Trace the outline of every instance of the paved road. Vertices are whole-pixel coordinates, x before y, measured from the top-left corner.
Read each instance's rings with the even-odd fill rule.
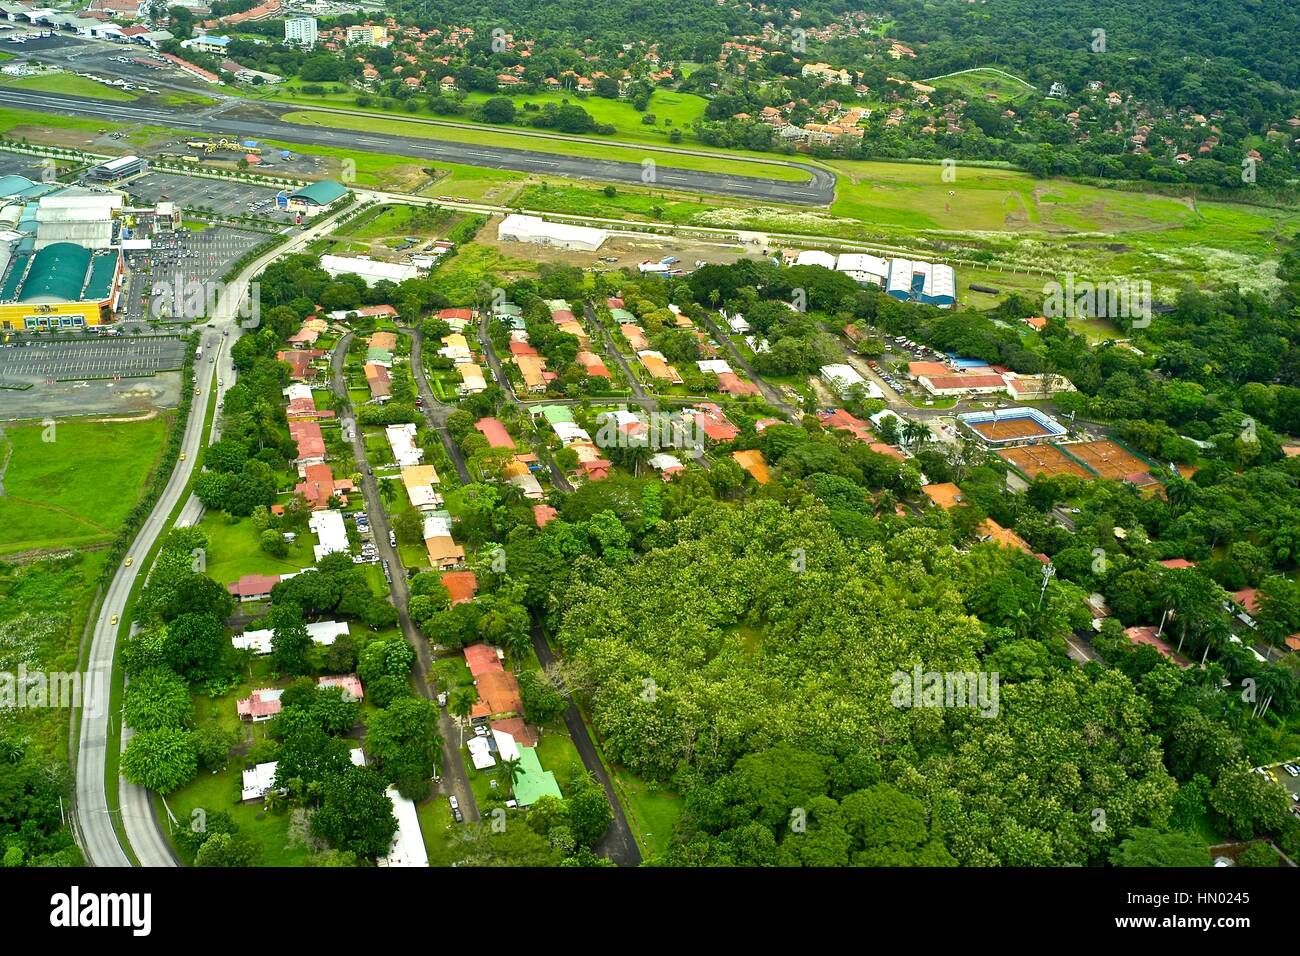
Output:
[[[120,622],[125,617],[127,602],[146,555],[168,527],[168,521],[188,483],[204,443],[203,425],[208,401],[215,387],[219,401],[235,378],[228,351],[241,333],[237,318],[251,279],[277,257],[295,250],[333,226],[329,216],[295,236],[291,242],[256,259],[223,290],[210,321],[216,327],[199,329],[205,358],[212,350],[221,349],[217,385],[206,362],[195,371],[197,388],[182,444],[183,460],[179,460],[163,492],[128,552],[132,564],[120,564],[107,590],[95,625],[85,670],[97,675],[106,689],[109,685]],[[107,699],[98,707],[84,707],[81,713],[73,819],[74,831],[89,866],[127,866],[130,862],[114,830],[107,804],[106,747],[110,732],[120,734],[124,744],[127,737],[118,714],[107,714]],[[141,866],[173,866],[177,864],[168,840],[154,814],[149,791],[119,779],[119,810],[129,843]]]
[[[584,301],[584,314],[589,328],[598,330],[605,354],[613,359],[622,370],[635,397],[639,399],[644,399],[651,397],[631,367],[627,359],[614,342],[611,333],[600,320],[591,301]]]
[[[267,118],[237,119],[225,114],[219,121],[221,131],[230,134],[333,147],[345,144],[358,150],[544,175],[644,185],[642,164],[432,139],[295,124],[278,117],[301,108],[293,105],[277,106],[258,104],[258,109],[269,114]],[[808,165],[809,181],[801,183],[723,173],[695,171],[658,164],[653,185],[664,188],[742,197],[753,200],[808,205],[828,205],[834,198],[835,176],[826,170]],[[100,120],[135,123],[211,132],[213,120],[189,111],[10,88],[5,91],[6,106],[63,115],[85,116]]]
[[[572,701],[566,696],[568,704],[565,714],[566,726],[585,766],[604,787],[613,815],[611,825],[596,848],[600,853],[618,865],[632,867],[640,865],[642,857],[610,778],[597,752],[581,715]],[[532,632],[533,645],[538,658],[544,668],[551,666],[556,659],[539,624],[534,624]]]
[[[417,391],[423,403],[423,412],[428,425],[438,432],[446,451],[456,470],[462,484],[469,484],[473,482],[464,456],[446,427],[447,417],[456,409],[439,401],[434,395],[428,381],[422,358],[423,336],[419,329],[398,329],[413,339],[410,359],[417,386]]]
[[[362,430],[353,424],[351,442],[361,476],[362,488],[376,548],[381,558],[387,562],[390,574],[390,592],[403,634],[417,653],[417,682],[422,695],[430,700],[436,695],[429,681],[431,661],[429,643],[414,625],[409,613],[409,588],[406,573],[397,550],[390,543],[390,530],[376,479],[370,468]],[[455,720],[443,707],[439,712],[439,725],[443,740],[441,792],[455,795],[467,821],[478,821],[479,813],[457,744]],[[344,372],[345,358],[354,333],[349,332],[338,341],[331,359],[332,389],[341,402],[338,410],[340,419],[354,419]]]

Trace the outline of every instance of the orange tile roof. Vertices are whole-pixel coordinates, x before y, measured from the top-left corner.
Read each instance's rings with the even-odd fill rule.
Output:
[[[752,476],[757,483],[766,485],[770,480],[770,472],[761,451],[756,450],[733,451],[732,456],[735,461]]]

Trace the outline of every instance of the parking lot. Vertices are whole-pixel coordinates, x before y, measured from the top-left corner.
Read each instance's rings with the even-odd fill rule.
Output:
[[[0,345],[0,382],[13,385],[88,379],[126,378],[152,375],[161,370],[175,369],[181,366],[186,344],[177,336],[95,337],[82,333],[69,339],[35,335],[17,336]]]
[[[160,201],[174,201],[183,209],[211,210],[218,214],[231,216],[252,215],[272,224],[291,224],[294,216],[275,207],[276,189],[253,184],[198,177],[189,177],[163,172],[151,172],[130,181],[124,187],[133,198],[144,205],[152,205]]]
[[[35,182],[42,181],[42,167],[40,159],[15,153],[0,151],[0,176],[16,175],[24,177]]]
[[[164,302],[146,304],[146,296],[152,296],[154,289],[163,290],[164,284],[172,290],[181,289],[183,302],[189,298],[188,290],[222,276],[243,254],[266,239],[266,234],[220,226],[194,231],[185,228],[173,235],[156,238],[150,251],[129,253],[126,262],[129,271],[118,306],[117,319],[124,322],[145,321],[155,317],[169,319],[179,314],[174,298],[164,296]]]

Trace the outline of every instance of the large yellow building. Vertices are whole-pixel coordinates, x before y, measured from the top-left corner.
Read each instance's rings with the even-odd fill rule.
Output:
[[[69,242],[58,242],[32,253],[10,249],[0,273],[0,329],[21,331],[70,330],[101,325],[111,321],[111,309],[122,275],[121,257],[116,249],[94,250]]]

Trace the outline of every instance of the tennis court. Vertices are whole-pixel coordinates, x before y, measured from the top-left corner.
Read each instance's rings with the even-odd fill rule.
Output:
[[[1149,467],[1145,462],[1109,439],[1102,439],[1094,441],[1068,444],[1069,452],[1102,478],[1114,480],[1123,480],[1126,476],[1149,472]]]
[[[999,451],[999,456],[1016,467],[1031,479],[1039,476],[1050,477],[1061,475],[1070,475],[1089,480],[1096,477],[1053,444],[1038,444],[1006,449]]]

